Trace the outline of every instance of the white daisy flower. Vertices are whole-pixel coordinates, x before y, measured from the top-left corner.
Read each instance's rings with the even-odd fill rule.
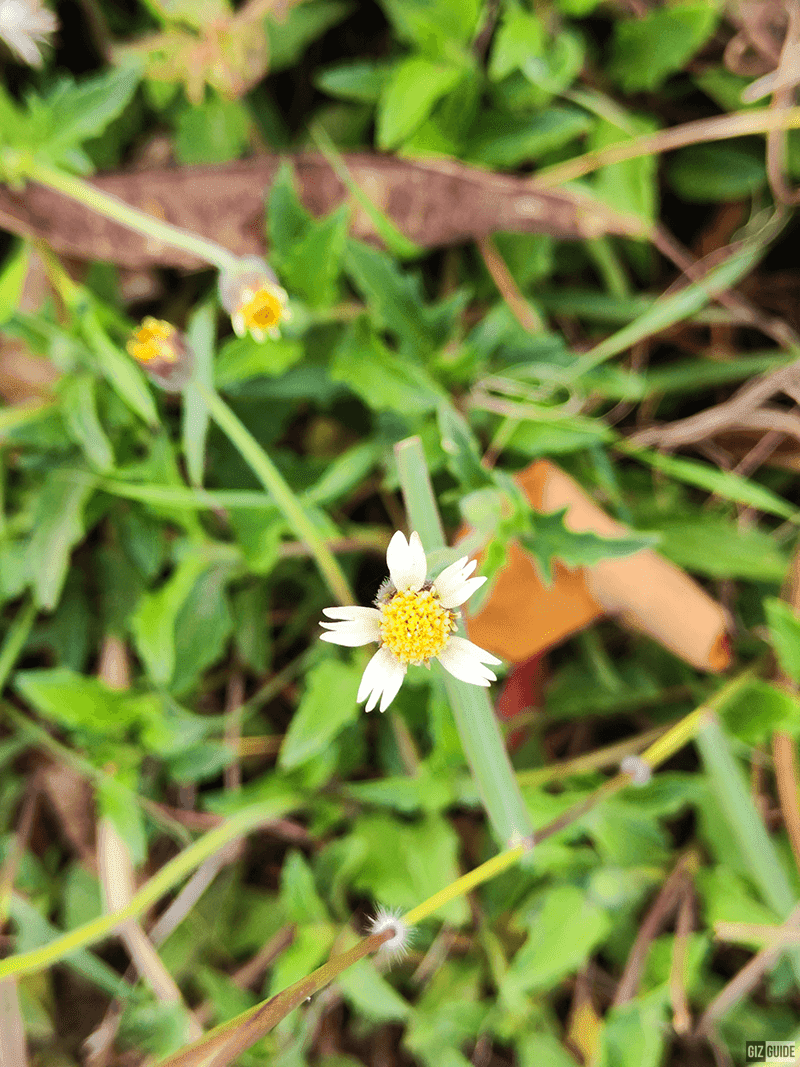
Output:
[[[42,64],[41,45],[49,43],[48,39],[58,28],[58,21],[55,15],[44,7],[36,0],[0,0],[0,39],[27,64],[38,68]]]
[[[387,551],[387,561],[390,577],[382,585],[373,607],[349,606],[324,609],[324,615],[335,621],[320,623],[328,632],[321,635],[322,640],[345,646],[360,646],[377,641],[381,646],[366,666],[357,696],[358,703],[367,699],[366,711],[371,711],[380,699],[380,711],[384,712],[399,691],[409,663],[429,667],[430,658],[438,658],[443,667],[456,678],[476,685],[487,686],[497,677],[485,664],[500,664],[500,660],[468,640],[454,635],[460,613],[456,611],[487,579],[483,577],[470,577],[478,563],[465,557],[450,565],[432,582],[426,581],[427,561],[419,536],[415,531],[408,541],[399,530],[392,538]]]

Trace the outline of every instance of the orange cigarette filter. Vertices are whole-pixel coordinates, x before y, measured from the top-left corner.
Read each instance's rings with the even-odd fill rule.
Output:
[[[701,670],[718,672],[729,665],[728,618],[724,609],[687,574],[652,550],[644,550],[627,558],[603,561],[593,566],[571,570],[556,561],[553,568],[554,580],[550,588],[543,585],[534,562],[516,543],[510,548],[509,563],[498,573],[490,597],[479,612],[465,620],[470,640],[514,663],[523,662],[606,614],[614,615],[625,625],[648,634],[687,662]],[[537,461],[515,477],[534,510],[548,513],[566,507],[565,524],[574,531],[592,531],[602,536],[617,537],[628,532],[593,502],[574,480],[549,461]]]

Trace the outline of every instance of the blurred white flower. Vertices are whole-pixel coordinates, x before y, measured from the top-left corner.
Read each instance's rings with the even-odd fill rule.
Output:
[[[36,0],[0,0],[0,38],[18,57],[31,66],[38,67],[42,65],[41,45],[49,43],[48,39],[58,28],[58,21],[55,15]]]
[[[453,635],[459,613],[453,610],[462,604],[487,580],[483,577],[470,577],[477,564],[464,557],[446,568],[433,582],[426,582],[427,561],[419,536],[415,531],[407,542],[401,531],[392,536],[387,552],[387,562],[390,575],[379,591],[375,607],[348,606],[323,609],[326,616],[337,621],[320,624],[328,631],[321,635],[322,640],[346,646],[360,646],[375,641],[381,645],[366,667],[357,696],[359,702],[368,698],[365,711],[372,711],[380,698],[380,710],[384,712],[399,691],[409,663],[428,666],[430,658],[436,657],[450,674],[471,684],[486,686],[497,677],[485,664],[500,664],[500,660],[466,639]]]

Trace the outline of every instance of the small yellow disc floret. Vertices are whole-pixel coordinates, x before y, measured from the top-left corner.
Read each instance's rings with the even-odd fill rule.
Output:
[[[143,321],[133,335],[127,345],[127,351],[137,361],[144,364],[159,360],[169,363],[176,362],[178,355],[176,344],[177,330],[169,322],[148,316]]]
[[[381,638],[383,646],[387,647],[401,663],[420,664],[437,655],[444,649],[456,625],[454,613],[441,605],[436,595],[430,589],[417,592],[398,592],[386,603],[381,606]]]
[[[268,331],[278,325],[283,317],[284,306],[279,294],[270,291],[265,286],[254,292],[249,289],[245,290],[238,313],[243,324],[245,332],[253,330],[260,331]]]

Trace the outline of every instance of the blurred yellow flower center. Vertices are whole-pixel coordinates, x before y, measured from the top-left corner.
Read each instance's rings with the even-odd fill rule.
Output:
[[[176,329],[168,322],[148,316],[143,321],[126,346],[129,354],[138,362],[145,363],[160,360],[171,363],[176,361],[178,356],[175,344]]]
[[[444,608],[430,589],[418,592],[398,592],[386,603],[381,606],[381,643],[389,649],[400,662],[419,664],[440,653],[446,645],[456,625],[454,612]]]
[[[243,295],[243,299],[238,311],[242,318],[246,330],[267,330],[278,325],[283,315],[283,303],[278,295],[263,287],[255,291],[246,289]]]

